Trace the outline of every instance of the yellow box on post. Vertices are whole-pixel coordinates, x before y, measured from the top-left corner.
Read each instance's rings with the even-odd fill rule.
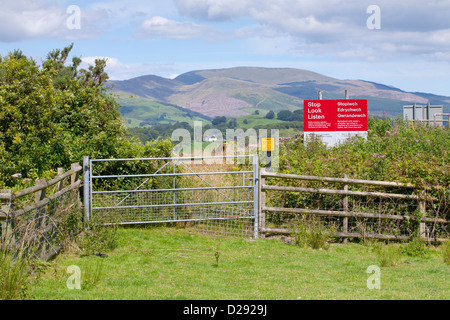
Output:
[[[261,141],[261,150],[267,152],[274,151],[275,147],[275,143],[274,138],[262,138]]]

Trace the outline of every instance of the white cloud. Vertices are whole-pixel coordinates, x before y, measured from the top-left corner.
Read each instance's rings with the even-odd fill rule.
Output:
[[[174,0],[175,3],[181,15],[191,17],[202,20],[219,21],[225,21],[234,19],[243,16],[247,13],[249,4],[253,4],[253,1],[243,0]]]
[[[308,52],[312,54],[332,54],[355,57],[359,55],[364,60],[366,55],[357,54],[357,47],[366,47],[369,52],[381,50],[381,56],[389,57],[413,54],[430,54],[435,51],[440,52],[450,52],[450,2],[438,0],[425,1],[421,0],[400,1],[378,0],[377,4],[381,10],[381,30],[371,30],[367,28],[366,22],[370,15],[366,12],[367,8],[374,1],[348,0],[323,0],[319,1],[301,0],[232,0],[228,1],[214,0],[174,0],[181,15],[210,22],[236,19],[245,17],[253,20],[260,26],[252,28],[254,32],[261,31],[257,36],[263,39],[267,37],[291,38],[291,51]],[[246,33],[250,35],[250,29],[235,30],[235,36],[241,36]],[[367,60],[373,60],[372,56]]]
[[[0,22],[0,41],[8,42],[32,38],[49,37],[55,37],[65,26],[65,11],[54,3],[39,1],[18,0],[16,1],[1,1]]]
[[[51,0],[52,1],[38,0],[34,1],[28,0],[17,0],[13,1],[5,0],[0,0],[0,42],[13,42],[34,39],[58,39],[67,40],[90,39],[95,38],[101,33],[99,25],[103,27],[107,21],[105,13],[100,10],[89,10],[74,6],[78,9],[77,13],[67,11],[69,4],[62,6],[61,1]],[[79,22],[78,27],[74,28],[70,26],[72,21],[75,13]]]
[[[101,60],[106,60],[108,69],[109,68],[113,68],[122,67],[122,65],[117,58],[104,56],[93,56],[89,57],[86,57],[82,58],[82,62],[81,66],[82,68],[86,68],[90,65],[94,65],[96,60],[100,59]]]
[[[450,63],[450,51],[448,52],[436,52],[429,54],[425,54],[424,56],[428,61],[439,62],[445,62]]]
[[[105,70],[108,74],[110,79],[121,80],[133,77],[136,73],[145,70],[139,70],[140,67],[133,68],[133,66],[125,64],[120,62],[118,58],[105,56],[91,56],[82,58],[82,63],[79,68],[89,69],[87,67],[95,65],[95,60],[99,59],[106,60],[106,66]]]
[[[206,34],[210,28],[205,26],[198,25],[189,21],[185,22],[180,22],[172,20],[160,16],[156,16],[144,21],[141,25],[137,32],[136,36],[139,38],[156,38],[185,39],[201,37],[201,36]]]

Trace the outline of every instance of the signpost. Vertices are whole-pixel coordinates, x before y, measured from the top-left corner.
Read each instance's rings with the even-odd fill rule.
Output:
[[[262,138],[262,143],[261,148],[262,146],[262,151],[266,151],[269,152],[273,151],[275,147],[275,143],[274,138]]]
[[[304,100],[304,127],[305,141],[312,136],[319,137],[325,145],[332,146],[341,142],[350,137],[357,135],[367,137],[367,125],[368,115],[367,100],[361,99],[344,99],[340,100]]]

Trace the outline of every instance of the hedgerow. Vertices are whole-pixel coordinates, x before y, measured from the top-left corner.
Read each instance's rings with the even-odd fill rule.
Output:
[[[352,178],[410,183],[419,188],[438,190],[443,189],[448,189],[450,184],[450,129],[438,125],[415,122],[406,122],[399,118],[395,119],[387,118],[380,119],[369,118],[367,139],[356,137],[349,139],[345,142],[333,147],[327,147],[318,140],[312,141],[306,144],[301,136],[280,142],[280,172],[286,172],[307,175],[342,177],[347,174]]]

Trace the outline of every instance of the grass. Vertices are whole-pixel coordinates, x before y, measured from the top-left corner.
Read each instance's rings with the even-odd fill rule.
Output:
[[[135,127],[139,127],[141,122],[145,120],[151,120],[157,122],[166,124],[169,123],[173,123],[177,121],[181,122],[185,121],[193,125],[194,121],[206,121],[205,119],[197,115],[189,117],[186,111],[177,108],[173,106],[162,104],[157,102],[139,98],[118,98],[117,101],[122,107],[123,116],[125,123],[128,128]]]
[[[29,276],[28,267],[29,269],[29,264],[25,256],[22,252],[14,252],[8,249],[0,248],[0,300],[20,299],[26,296],[27,288],[28,290],[28,283],[27,279]]]
[[[450,241],[448,241],[442,246],[443,254],[443,260],[445,263],[450,265]]]
[[[113,251],[107,252],[108,257],[84,256],[72,251],[61,255],[49,265],[31,291],[33,299],[128,299],[173,300],[177,299],[200,300],[256,300],[339,299],[343,300],[358,299],[450,299],[449,265],[443,262],[441,249],[431,249],[422,257],[405,257],[394,267],[381,267],[381,290],[371,290],[367,288],[367,267],[378,264],[377,254],[371,247],[352,243],[346,245],[332,244],[328,250],[316,250],[286,244],[276,239],[259,239],[255,241],[221,238],[219,244],[217,237],[207,237],[185,229],[159,228],[120,228],[117,233],[118,245]],[[69,290],[66,285],[69,274],[66,267],[77,265],[82,272],[81,279],[87,278],[90,284],[79,290]]]
[[[264,111],[260,113],[262,114],[256,115],[252,114],[250,115],[244,116],[237,118],[237,127],[245,130],[253,128],[256,126],[271,124],[277,123],[281,123],[283,121],[276,119],[266,119],[265,117],[266,111]],[[243,123],[245,119],[247,123]]]
[[[377,264],[381,267],[393,266],[397,266],[401,261],[401,256],[400,247],[396,245],[390,245],[382,244],[376,246],[375,251],[377,255],[378,261],[377,259]]]

